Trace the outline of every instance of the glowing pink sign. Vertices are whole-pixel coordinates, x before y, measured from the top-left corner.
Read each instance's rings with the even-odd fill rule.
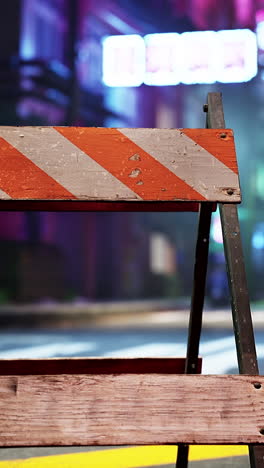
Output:
[[[145,44],[143,39],[138,35],[122,35],[118,36],[109,36],[103,40],[103,81],[106,86],[140,86],[144,80],[145,66]]]
[[[139,36],[135,35],[127,36],[110,36],[103,41],[103,68],[104,72],[103,81],[107,86],[138,86],[143,83],[158,86],[183,84],[208,83],[220,82],[229,83],[250,81],[257,73],[257,49],[256,34],[249,30],[238,30],[191,32],[180,34],[175,33],[161,34],[152,34],[145,36],[144,40]]]
[[[146,67],[144,79],[144,83],[150,85],[174,85],[180,83],[180,72],[181,66],[179,66],[181,53],[180,40],[180,35],[176,33],[169,33],[167,34],[152,34],[145,36],[146,52]]]
[[[217,81],[226,83],[239,82],[245,82],[251,80],[257,73],[257,47],[256,34],[249,30],[224,30],[217,33],[219,44],[219,60],[221,64],[218,71]]]
[[[182,61],[181,74],[181,82],[185,84],[204,83],[214,83],[217,79],[217,71],[219,58],[216,53],[218,41],[217,40],[217,33],[210,31],[203,32],[189,32],[181,35],[181,46],[184,56],[184,60]]]

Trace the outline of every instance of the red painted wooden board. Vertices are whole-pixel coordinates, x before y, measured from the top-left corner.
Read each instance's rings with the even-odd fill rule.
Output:
[[[67,201],[134,203],[141,203],[147,206],[148,202],[158,202],[164,211],[175,210],[176,205],[165,208],[160,203],[188,202],[206,202],[241,202],[237,163],[232,130],[192,129],[119,129],[97,128],[53,127],[0,127],[0,201]],[[91,205],[93,211],[97,205]]]

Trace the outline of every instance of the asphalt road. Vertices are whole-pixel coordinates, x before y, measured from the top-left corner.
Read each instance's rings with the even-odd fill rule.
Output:
[[[0,332],[0,358],[31,358],[91,356],[121,356],[125,357],[164,356],[184,356],[186,351],[187,331],[168,328],[156,329],[149,328],[139,329],[125,327],[117,329],[100,327],[91,329],[55,330],[12,330]],[[219,330],[205,330],[202,335],[200,353],[203,358],[203,373],[213,374],[222,373],[237,373],[236,355],[234,338],[231,331]],[[0,449],[0,460],[8,460],[38,456],[43,456],[56,453],[72,453],[77,449],[55,449],[44,448],[40,449]],[[192,462],[189,467],[198,468],[202,466],[208,468],[233,467],[249,468],[247,457],[235,457],[234,459],[228,458],[217,460],[198,462]],[[259,356],[260,372],[264,374],[264,332],[258,331],[256,335],[257,350]],[[160,466],[172,468],[173,464]],[[81,448],[81,451],[90,449]]]
[[[186,331],[167,328],[159,330],[150,328],[138,329],[129,328],[119,329],[101,328],[90,329],[58,330],[16,330],[0,332],[0,358],[35,358],[88,356],[121,356],[125,357],[168,356],[185,356],[187,336]],[[204,330],[201,339],[200,353],[203,358],[203,374],[237,373],[237,364],[234,338],[231,331],[219,330]],[[264,331],[259,331],[255,334],[260,368],[260,373],[264,374]]]

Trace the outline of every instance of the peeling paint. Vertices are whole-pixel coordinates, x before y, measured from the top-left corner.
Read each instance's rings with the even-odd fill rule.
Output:
[[[134,168],[136,169],[133,169],[129,175],[129,177],[134,178],[138,177],[141,173],[141,170],[138,168]]]
[[[136,161],[140,161],[141,159],[140,155],[136,153],[137,154],[132,155],[129,159],[129,160]]]

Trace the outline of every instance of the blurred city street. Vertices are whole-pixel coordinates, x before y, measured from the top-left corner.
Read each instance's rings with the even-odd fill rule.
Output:
[[[194,330],[200,332],[199,311],[205,298],[200,354],[203,374],[238,374],[238,367],[230,301],[230,291],[241,363],[251,376],[256,368],[248,300],[250,296],[260,374],[264,374],[264,173],[263,149],[264,105],[264,0],[15,0],[2,3],[0,25],[0,360],[69,357],[182,357],[186,355],[190,302],[193,293]],[[25,426],[24,407],[15,392],[12,418],[8,416],[5,390],[0,396],[2,407],[2,445],[12,445],[10,423],[21,437],[20,422],[23,426],[21,448],[0,448],[0,468],[102,468],[175,468],[176,447],[25,447],[36,433],[36,446],[41,445],[49,431],[41,429],[39,395],[44,396],[44,421],[55,421],[49,442],[65,441],[61,435],[69,431],[72,444],[74,430],[66,416],[65,405],[58,416],[44,384],[36,397],[37,418],[31,417],[32,397],[25,396],[30,403],[29,424]],[[247,446],[192,446],[190,452],[190,468],[249,468]],[[227,439],[223,424],[234,410],[217,412],[212,404],[213,414],[218,414],[224,442],[262,442],[263,427],[256,428],[260,411],[253,410],[254,430],[245,425],[238,439]],[[215,418],[205,425],[209,436],[216,434]],[[205,377],[207,397],[202,393],[205,414],[211,393]],[[72,417],[72,394],[67,397],[68,383],[63,388]],[[196,441],[191,422],[188,426],[188,441]],[[198,348],[194,348],[190,369],[195,369]],[[261,389],[260,382],[251,382],[250,392]],[[120,436],[117,420],[113,417],[110,424]],[[245,407],[252,411],[251,393],[245,393],[250,404]],[[94,429],[89,419],[85,416],[91,437]],[[105,413],[109,419],[109,401],[101,398],[106,404]],[[40,382],[45,384],[47,362]],[[61,413],[67,422],[58,425]],[[127,426],[127,412],[125,408],[123,425]],[[145,407],[140,398],[140,417]],[[224,393],[220,385],[220,406]],[[86,432],[75,418],[74,424]],[[132,429],[139,434],[138,424]],[[201,419],[200,402],[198,427]]]

